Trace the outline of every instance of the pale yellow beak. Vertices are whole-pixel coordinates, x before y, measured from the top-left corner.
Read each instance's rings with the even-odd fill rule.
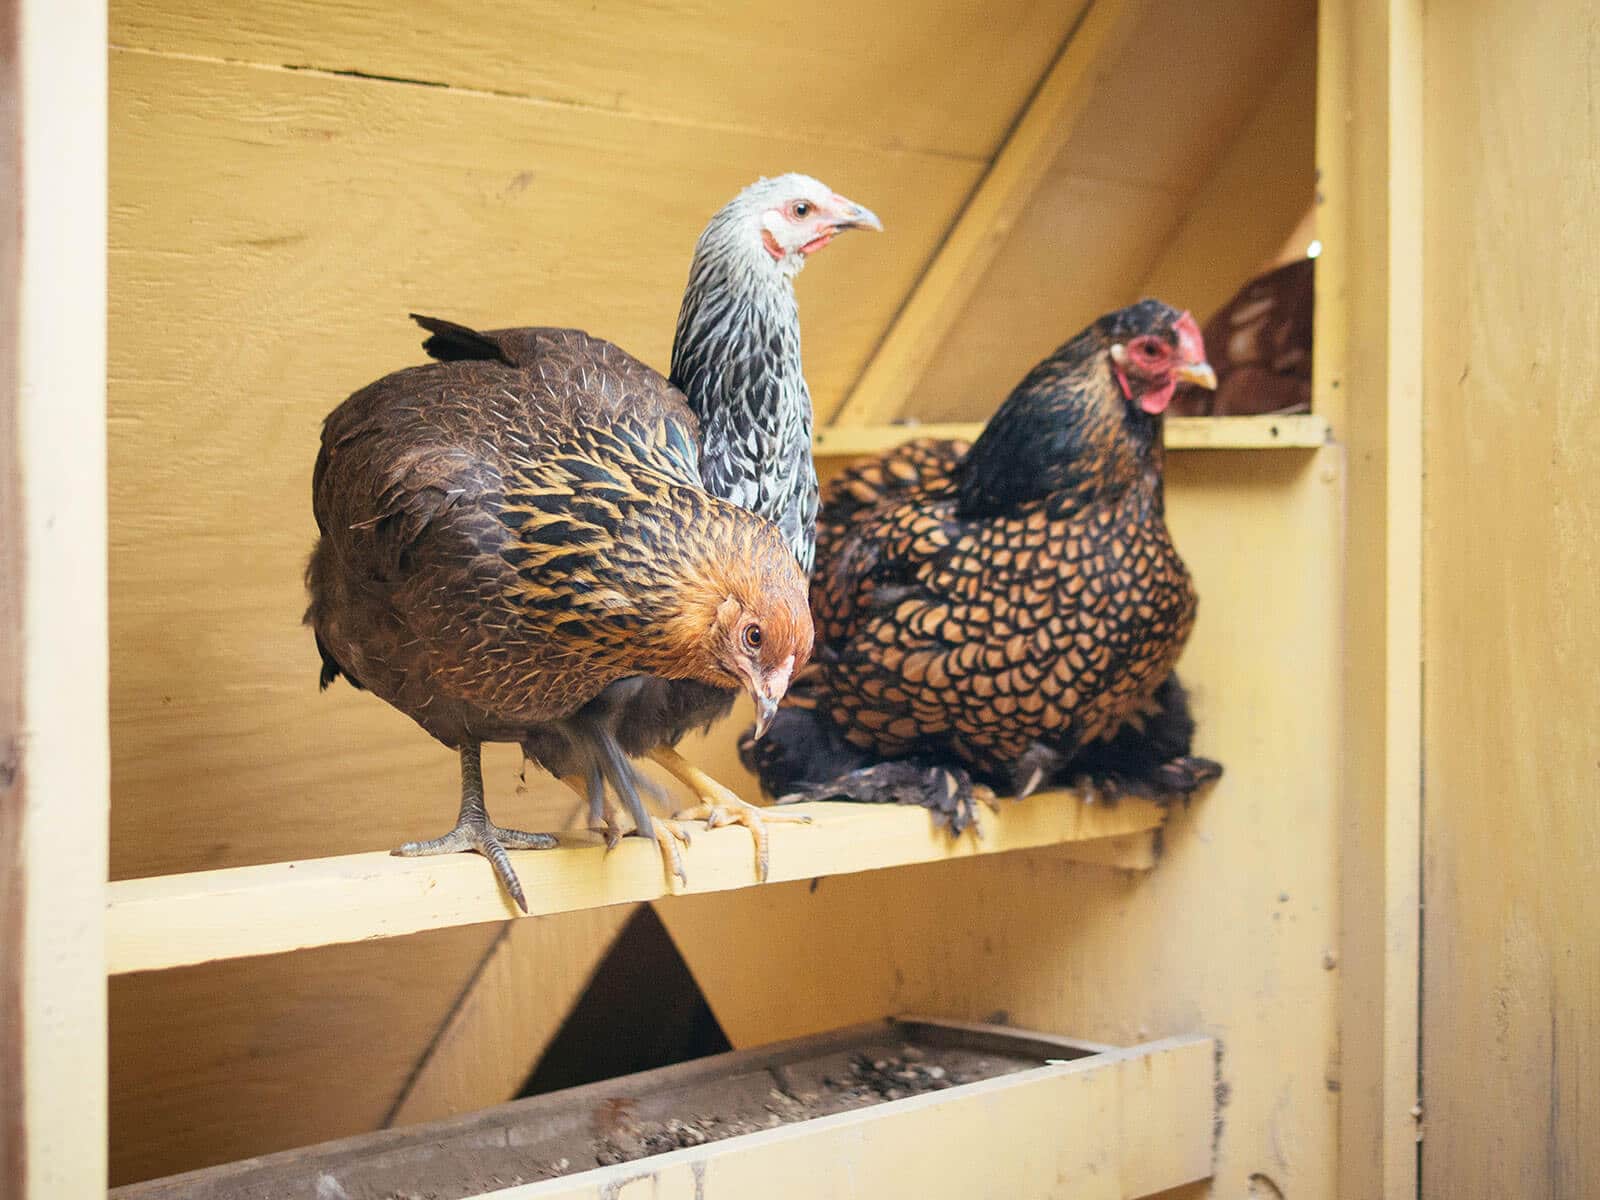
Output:
[[[1210,364],[1203,362],[1180,364],[1173,372],[1174,378],[1180,382],[1197,386],[1210,390],[1215,390],[1217,386],[1217,376]]]

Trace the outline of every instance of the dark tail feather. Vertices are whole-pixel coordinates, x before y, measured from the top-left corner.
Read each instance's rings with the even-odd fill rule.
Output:
[[[505,353],[498,340],[492,336],[444,319],[411,313],[410,318],[432,335],[424,341],[423,348],[430,357],[439,361],[481,360],[498,361],[511,365],[516,365]]]
[[[364,685],[340,664],[318,634],[314,632],[315,644],[321,658],[322,664],[319,676],[319,689],[324,691],[336,680],[341,677],[345,678],[351,686],[358,690],[365,690]]]

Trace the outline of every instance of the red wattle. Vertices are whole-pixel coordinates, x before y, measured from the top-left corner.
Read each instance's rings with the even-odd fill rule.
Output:
[[[1139,402],[1141,408],[1147,413],[1153,415],[1159,415],[1164,412],[1170,403],[1175,391],[1176,381],[1170,381],[1161,388],[1148,392],[1141,396]]]

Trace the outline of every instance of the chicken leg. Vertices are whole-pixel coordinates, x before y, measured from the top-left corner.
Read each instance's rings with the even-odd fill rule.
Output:
[[[678,843],[688,846],[692,836],[674,820],[650,816],[652,827],[649,832],[639,831],[640,836],[651,836],[660,849],[666,869],[682,883],[686,883],[686,873]],[[608,852],[614,849],[625,835],[621,819],[626,808],[600,784],[599,814],[594,813],[595,804],[589,800],[584,801],[590,808],[591,830],[603,834]],[[581,776],[566,776],[561,781],[581,796],[589,792]]]
[[[768,876],[770,855],[767,823],[812,823],[809,815],[772,811],[746,802],[729,789],[692,764],[674,749],[663,746],[651,751],[650,757],[696,794],[699,803],[693,807],[674,814],[674,821],[703,820],[711,829],[730,824],[743,825],[751,831],[755,843],[758,881],[765,882]]]
[[[532,833],[499,827],[489,820],[485,807],[480,745],[474,742],[463,745],[460,751],[462,794],[457,824],[448,834],[430,840],[406,843],[392,851],[392,855],[410,857],[469,851],[475,851],[488,859],[503,886],[524,913],[529,912],[525,895],[507,854],[507,849],[550,849],[558,845],[557,838],[545,833]]]

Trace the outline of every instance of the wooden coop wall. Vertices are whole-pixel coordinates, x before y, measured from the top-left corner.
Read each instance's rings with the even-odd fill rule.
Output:
[[[115,0],[111,8],[110,411],[113,879],[382,848],[448,823],[455,797],[454,760],[393,711],[346,688],[319,697],[299,578],[312,537],[308,483],[321,417],[348,391],[419,354],[410,309],[476,322],[580,324],[664,365],[693,239],[708,214],[757,174],[804,169],[880,212],[887,233],[841,240],[799,280],[808,374],[821,415],[838,410],[1083,12],[1076,2],[865,6],[818,39],[813,13],[782,4],[409,3],[405,5]],[[1201,749],[1229,766],[1221,785],[1171,822],[1155,872],[1086,866],[1055,849],[663,902],[657,907],[736,1047],[911,1009],[1013,1022],[1116,1043],[1203,1032],[1220,1039],[1217,1195],[1335,1196],[1340,1102],[1338,819],[1344,772],[1336,738],[1347,456],[1338,444],[1314,450],[1186,453],[1169,458],[1170,519],[1204,599],[1184,668],[1202,715]],[[112,979],[112,1179],[116,1183],[488,1104],[516,1089],[628,913],[610,909]],[[1100,64],[1059,160],[976,286],[904,411],[924,418],[981,419],[1027,365],[1096,314],[1154,288],[1202,316],[1299,236],[1314,187],[1316,8],[1254,0],[1125,3],[1129,34]],[[561,788],[518,778],[514,751],[486,760],[491,800],[526,826],[565,824],[574,804]],[[724,730],[694,752],[731,783],[749,788]]]
[[[1563,0],[1532,9],[1480,2],[1429,13],[1426,28],[1426,349],[1426,722],[1423,1092],[1423,1196],[1600,1196],[1600,949],[1595,912],[1600,889],[1600,626],[1600,360],[1595,332],[1600,316],[1600,153],[1592,91],[1600,26],[1594,5]]]

